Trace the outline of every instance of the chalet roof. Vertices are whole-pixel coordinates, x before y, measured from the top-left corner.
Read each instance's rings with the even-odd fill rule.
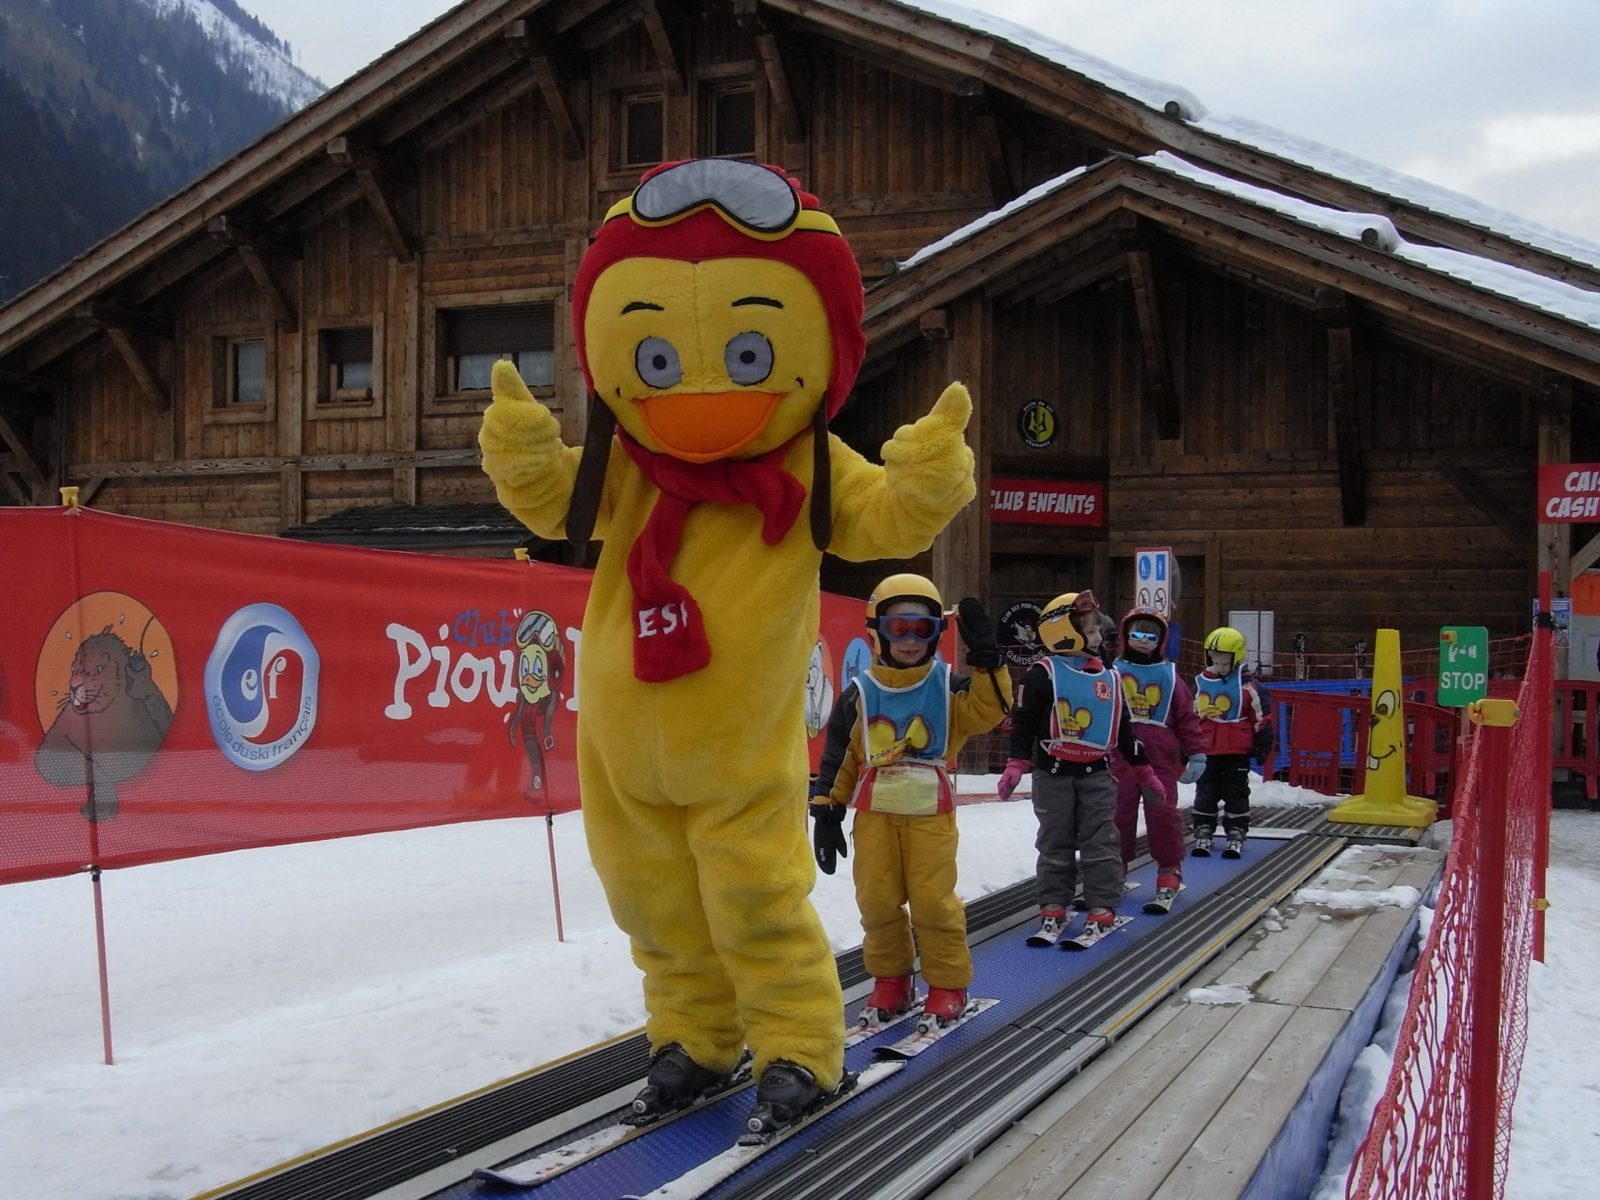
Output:
[[[293,539],[363,547],[398,549],[423,549],[441,546],[502,546],[509,549],[532,542],[537,543],[525,526],[496,502],[425,505],[378,505],[353,507],[283,530],[280,536]]]
[[[1331,208],[1385,215],[1415,242],[1431,241],[1600,291],[1600,247],[1554,233],[1446,191],[1246,121],[1212,116],[1186,90],[1142,79],[1009,22],[937,0],[760,0],[762,10],[792,25],[860,47],[960,91],[980,84],[1050,117],[1074,124],[1129,155],[1149,155],[1165,150],[1220,176],[1232,176]],[[228,251],[208,234],[208,221],[244,214],[292,223],[297,207],[337,186],[353,190],[348,169],[329,157],[341,137],[379,151],[413,133],[414,123],[493,103],[494,72],[475,68],[448,75],[472,55],[497,54],[496,71],[515,70],[514,58],[500,45],[508,22],[536,14],[548,35],[558,40],[635,15],[629,0],[466,0],[283,124],[0,309],[0,358],[49,331],[59,331],[30,367],[70,348],[80,305],[112,295],[137,303]],[[403,122],[394,113],[403,103],[411,105]]]
[[[1541,368],[1600,383],[1600,293],[1493,260],[1406,239],[1386,215],[1338,210],[1212,172],[1167,152],[1136,158],[1118,156],[1059,176],[919,250],[869,291],[865,319],[874,358],[914,333],[920,314],[980,286],[1001,299],[1049,290],[1062,294],[1115,271],[1130,237],[1156,230],[1198,256],[1223,256],[1260,286],[1272,286],[1280,296],[1309,309],[1325,309],[1332,293],[1360,303],[1372,318],[1531,386]],[[1113,229],[1113,213],[1125,218]]]

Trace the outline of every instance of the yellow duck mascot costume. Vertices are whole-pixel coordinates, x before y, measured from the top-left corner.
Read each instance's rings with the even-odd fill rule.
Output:
[[[642,972],[653,1064],[634,1111],[648,1121],[728,1082],[748,1044],[758,1082],[757,1114],[782,1125],[849,1084],[843,1068],[842,996],[828,939],[808,899],[816,875],[805,822],[808,763],[804,717],[807,666],[818,634],[821,551],[854,560],[918,555],[974,495],[973,456],[963,439],[972,404],[962,384],[949,384],[928,415],[894,433],[876,466],[826,430],[851,389],[864,354],[862,285],[856,260],[832,219],[780,169],[735,160],[701,159],[659,166],[608,213],[575,277],[572,305],[579,361],[593,398],[585,448],[564,446],[555,416],[532,397],[509,361],[496,364],[479,444],[501,503],[541,537],[604,538],[590,591],[578,664],[578,764],[587,839],[613,914]]]

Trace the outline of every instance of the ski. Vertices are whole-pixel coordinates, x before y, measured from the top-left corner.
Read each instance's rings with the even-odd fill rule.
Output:
[[[1242,857],[1243,839],[1231,838],[1226,843],[1225,847],[1221,853],[1221,858],[1236,860]]]
[[[477,1168],[473,1176],[484,1181],[524,1189],[541,1185],[607,1152],[678,1119],[751,1084],[750,1066],[747,1062],[743,1069],[723,1087],[699,1097],[689,1105],[644,1125],[624,1124],[622,1119],[630,1110],[619,1109],[614,1123],[509,1166]],[[853,1027],[846,1031],[844,1045],[849,1048],[913,1019],[920,1014],[920,1002],[904,1014],[882,1024]]]
[[[853,1088],[832,1097],[820,1107],[753,1144],[736,1143],[679,1176],[640,1196],[630,1196],[624,1200],[696,1200],[796,1133],[889,1078],[906,1066],[905,1060],[889,1060],[873,1063],[858,1074]]]
[[[1157,889],[1155,896],[1143,904],[1143,912],[1155,915],[1168,914],[1171,909],[1178,893],[1186,889],[1186,885],[1181,883],[1176,889]]]
[[[1072,915],[1066,915],[1058,919],[1043,919],[1040,928],[1026,938],[1027,944],[1034,947],[1046,947],[1056,945],[1067,929],[1076,917]]]
[[[917,1031],[891,1044],[875,1047],[873,1053],[879,1058],[904,1060],[915,1057],[936,1043],[949,1033],[996,1004],[998,1000],[990,998],[970,999],[961,1015],[948,1023],[938,1023],[936,1018],[926,1017],[919,1021]]]
[[[1110,928],[1104,932],[1092,932],[1087,930],[1075,937],[1062,940],[1059,944],[1063,950],[1086,950],[1122,928],[1134,919],[1129,916],[1118,916],[1114,920]]]
[[[749,1087],[753,1081],[747,1056],[738,1070],[719,1086],[698,1096],[687,1105],[644,1124],[630,1124],[623,1121],[632,1108],[617,1109],[613,1123],[509,1166],[476,1168],[472,1176],[485,1181],[520,1188],[530,1188],[544,1183],[596,1157],[694,1112],[739,1090]]]
[[[1196,837],[1190,854],[1195,857],[1211,857],[1212,837]]]

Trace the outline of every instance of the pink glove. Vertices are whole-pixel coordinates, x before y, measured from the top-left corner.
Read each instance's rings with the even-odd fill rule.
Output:
[[[1132,772],[1141,792],[1153,791],[1161,796],[1165,796],[1165,788],[1155,769],[1149,763],[1132,767]]]
[[[1026,760],[1015,758],[1010,758],[997,783],[997,794],[1001,800],[1009,800],[1016,788],[1023,774],[1031,771],[1031,764]]]

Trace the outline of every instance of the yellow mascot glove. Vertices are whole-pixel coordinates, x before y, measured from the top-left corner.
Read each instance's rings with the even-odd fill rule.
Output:
[[[974,456],[963,435],[973,408],[968,389],[958,381],[947,386],[929,413],[912,424],[901,426],[882,448],[882,459],[895,491],[904,499],[923,498],[945,513],[946,519],[975,497]]]
[[[478,436],[484,470],[494,483],[501,504],[542,537],[562,538],[580,451],[562,443],[560,423],[548,408],[532,395],[510,360],[496,361],[491,374],[492,401],[487,410]]]

